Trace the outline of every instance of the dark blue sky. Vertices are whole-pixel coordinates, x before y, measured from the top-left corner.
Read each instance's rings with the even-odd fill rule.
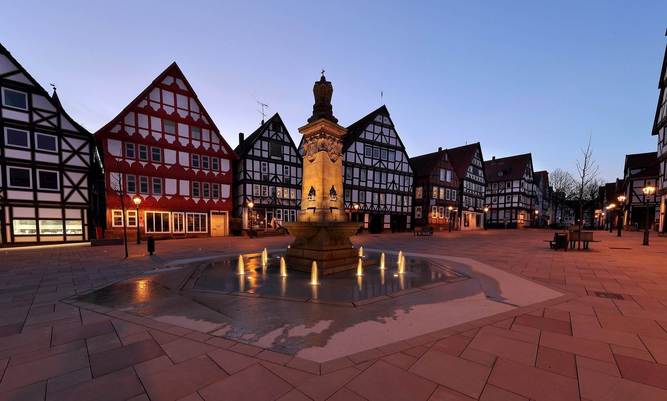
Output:
[[[380,91],[411,157],[435,150],[438,146],[451,147],[480,140],[486,158],[532,152],[536,169],[573,168],[577,153],[590,134],[603,179],[610,179],[621,174],[624,154],[656,150],[656,139],[650,135],[658,94],[657,81],[667,38],[667,1],[455,1],[411,2],[331,1],[318,4],[314,1],[246,2],[191,1],[37,2],[22,0],[3,10],[0,40],[44,86],[56,82],[63,105],[87,128],[94,131],[113,117],[171,62],[176,60],[230,144],[235,147],[239,130],[250,134],[260,122],[256,100],[270,104],[269,113],[280,112],[296,142],[299,128],[310,114],[312,103],[311,87],[323,67],[334,84],[334,112],[344,125],[350,124],[380,105]]]

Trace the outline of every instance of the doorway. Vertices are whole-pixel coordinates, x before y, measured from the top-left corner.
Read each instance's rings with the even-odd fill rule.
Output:
[[[228,235],[228,217],[227,212],[213,211],[211,213],[211,236],[214,237],[224,236]]]

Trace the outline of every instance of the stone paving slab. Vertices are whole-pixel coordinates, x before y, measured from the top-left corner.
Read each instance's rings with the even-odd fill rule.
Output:
[[[353,240],[367,248],[390,247],[416,253],[438,253],[477,260],[567,294],[551,302],[528,306],[429,335],[412,338],[365,353],[321,364],[247,348],[232,341],[161,322],[103,308],[82,309],[80,305],[61,302],[69,297],[161,267],[176,259],[212,257],[287,245],[289,238],[281,237],[253,240],[238,238],[160,241],[157,255],[149,258],[142,247],[130,245],[131,257],[124,261],[121,247],[85,247],[0,251],[0,400],[182,400],[195,401],[223,399],[307,400],[327,398],[331,400],[589,400],[667,400],[666,377],[667,357],[667,238],[652,238],[651,247],[641,247],[641,233],[624,233],[622,238],[601,231],[595,235],[602,240],[586,252],[555,252],[545,248],[542,239],[554,236],[552,232],[539,230],[493,230],[474,232],[435,233],[431,239],[413,238],[411,234],[362,235]],[[139,359],[111,351],[128,347],[143,349]],[[93,355],[107,352],[109,363],[100,371]],[[624,299],[599,298],[597,292],[614,292]],[[268,384],[262,389],[252,392],[257,381]],[[505,353],[505,348],[516,348],[517,353]],[[449,369],[451,374],[443,375],[441,369]]]

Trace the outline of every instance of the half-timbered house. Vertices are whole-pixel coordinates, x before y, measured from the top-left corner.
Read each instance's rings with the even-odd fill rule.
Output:
[[[283,222],[296,221],[297,213],[300,209],[302,168],[301,157],[288,131],[277,112],[245,139],[243,133],[239,134],[239,145],[234,149],[239,159],[237,164],[234,196],[236,216],[242,218],[243,229],[271,230],[281,226]]]
[[[345,208],[351,215],[353,221],[363,222],[363,227],[373,232],[377,232],[388,229],[401,231],[411,228],[413,173],[406,150],[396,130],[387,108],[383,105],[348,127],[344,140],[344,186]]]
[[[655,193],[651,195],[645,195],[642,189],[648,186],[655,187],[658,177],[658,161],[656,152],[646,152],[648,153],[632,154],[626,155],[624,167],[623,190],[626,197],[625,206],[624,226],[629,225],[643,229],[646,225],[646,212],[649,216],[649,227],[653,226],[659,202],[659,197]]]
[[[107,235],[120,236],[124,226],[129,228],[128,233],[133,236],[139,224],[140,233],[160,238],[176,238],[196,236],[220,236],[229,234],[229,219],[232,209],[231,187],[233,178],[232,163],[236,157],[200,101],[177,64],[173,63],[165,70],[124,109],[95,134],[102,150],[105,170]],[[141,201],[139,209],[135,209],[134,198]]]
[[[475,143],[448,149],[447,154],[453,166],[459,182],[459,195],[457,207],[460,223],[459,225],[462,230],[475,229],[479,229],[484,227],[484,209],[487,205],[485,200],[486,180],[485,176],[483,156],[480,143]]]
[[[545,170],[534,172],[534,181],[533,181],[535,197],[534,213],[537,211],[534,219],[537,226],[544,227],[549,226],[550,222],[551,189],[549,183],[548,172]]]
[[[533,190],[533,167],[531,153],[501,158],[494,158],[485,161],[485,176],[487,181],[486,192],[486,202],[490,209],[487,215],[487,222],[489,227],[499,227],[514,228],[528,226],[533,222],[535,198]]]
[[[437,152],[430,153],[412,158],[410,160],[414,173],[414,190],[413,201],[414,211],[413,218],[414,226],[429,226],[439,229],[447,229],[451,225],[455,229],[456,213],[454,209],[458,207],[459,180],[446,150],[439,148]]]
[[[0,210],[1,242],[3,246],[83,241],[90,240],[92,218],[89,210],[91,203],[91,174],[94,170],[95,148],[92,135],[69,116],[62,107],[55,90],[51,96],[4,47],[0,45]]]
[[[657,186],[656,190],[659,200],[659,231],[663,233],[667,233],[667,46],[666,46],[658,85],[659,89],[659,94],[653,127],[652,134],[657,136],[658,141],[657,146],[658,172]]]

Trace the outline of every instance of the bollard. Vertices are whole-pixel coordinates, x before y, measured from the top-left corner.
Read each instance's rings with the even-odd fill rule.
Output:
[[[151,256],[154,254],[155,250],[155,240],[153,236],[149,236],[146,240],[147,244],[147,250]]]

